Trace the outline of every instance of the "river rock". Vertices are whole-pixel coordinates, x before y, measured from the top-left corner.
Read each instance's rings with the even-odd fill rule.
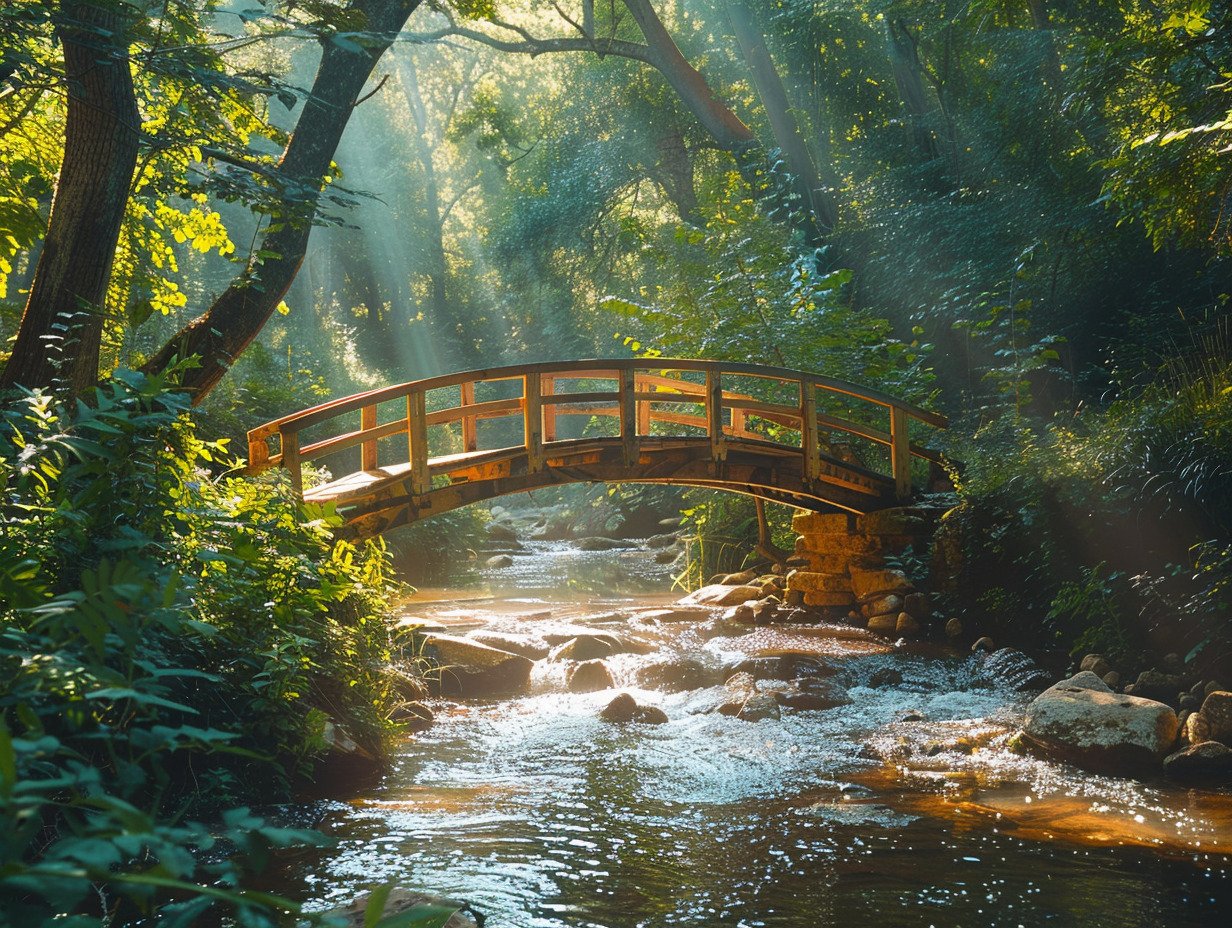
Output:
[[[1101,654],[1091,653],[1084,656],[1080,664],[1080,670],[1094,672],[1098,676],[1102,678],[1112,670],[1111,666],[1105,658]]]
[[[670,564],[676,561],[681,555],[681,551],[677,548],[665,548],[655,551],[654,556],[654,561],[659,564]]]
[[[652,706],[643,706],[639,705],[635,711],[633,718],[633,722],[644,724],[665,724],[669,722],[669,718],[665,711],[658,707]]]
[[[661,534],[653,535],[646,540],[646,547],[653,549],[659,549],[671,547],[679,540],[675,533],[665,533]]]
[[[605,658],[621,650],[618,640],[610,636],[596,635],[579,635],[553,648],[549,653],[547,659],[554,662],[567,661],[577,661],[581,662]]]
[[[594,552],[611,550],[620,547],[625,547],[622,543],[612,539],[600,536],[590,536],[577,539],[574,543],[575,547],[582,551],[589,551]]]
[[[416,702],[411,703],[405,703],[395,707],[391,715],[391,720],[407,731],[418,733],[430,728],[435,718],[434,714],[428,707]]]
[[[960,619],[954,617],[947,620],[945,624],[944,629],[947,638],[951,640],[956,639],[962,636],[964,632],[964,628]]]
[[[486,559],[485,566],[490,569],[502,569],[512,566],[514,562],[512,556],[505,554],[499,554]]]
[[[634,673],[634,679],[638,687],[670,693],[675,693],[707,687],[721,682],[722,668],[711,662],[691,657],[658,659],[638,667]]]
[[[633,696],[627,693],[619,693],[600,713],[600,718],[604,721],[622,723],[632,721],[639,706]]]
[[[487,525],[486,530],[487,535],[490,541],[501,542],[512,542],[517,541],[517,532],[510,526],[500,522],[492,522]]]
[[[470,632],[467,637],[486,645],[535,660],[546,657],[550,650],[550,646],[542,639],[538,637],[481,629]]]
[[[867,627],[869,631],[884,637],[895,637],[898,623],[898,614],[875,615],[869,619]]]
[[[871,618],[880,615],[892,614],[896,615],[903,610],[904,602],[904,597],[898,594],[890,594],[877,597],[862,606],[861,613],[865,618]]]
[[[927,595],[920,592],[913,592],[904,597],[903,610],[907,612],[914,618],[920,621],[927,619],[931,614],[931,606]]]
[[[406,923],[398,920],[397,924],[419,924],[415,916],[420,915],[425,921],[442,908],[455,910],[441,928],[477,928],[477,922],[465,913],[472,911],[468,903],[439,896],[409,891],[395,886],[389,893],[379,914],[383,917],[392,919],[405,913]],[[332,910],[326,913],[331,923],[343,928],[364,928],[369,922],[366,911],[373,894],[365,892],[361,894],[345,907]]]
[[[857,599],[863,601],[876,596],[889,593],[905,594],[913,591],[913,585],[902,571],[883,567],[863,567],[854,562],[848,566],[852,591]]]
[[[577,693],[595,692],[611,688],[613,683],[610,673],[605,663],[598,659],[594,659],[580,662],[566,671],[566,682],[570,691]]]
[[[1179,675],[1163,673],[1158,671],[1144,671],[1139,676],[1134,685],[1133,695],[1139,697],[1162,702],[1171,702],[1183,687],[1183,680]]]
[[[734,716],[742,721],[757,722],[767,719],[777,720],[781,718],[781,712],[774,694],[758,692],[750,695]]]
[[[748,585],[730,586],[719,584],[710,584],[682,598],[679,602],[683,605],[705,605],[728,606],[742,603],[761,598],[762,594],[760,587]]]
[[[752,600],[729,607],[723,614],[721,618],[744,625],[751,625],[755,624],[755,613],[752,604],[755,600]]]
[[[916,618],[909,613],[904,611],[898,614],[895,630],[894,634],[899,637],[906,637],[918,635],[920,631],[920,625]]]
[[[1023,727],[1023,736],[1039,749],[1085,768],[1110,772],[1134,772],[1155,767],[1170,753],[1176,740],[1178,723],[1175,713],[1165,703],[1113,693],[1095,673],[1087,671],[1052,686],[1028,705]]]
[[[1163,763],[1165,773],[1172,777],[1188,779],[1213,778],[1227,779],[1232,776],[1232,749],[1217,741],[1207,741],[1192,745],[1168,756]]]
[[[573,524],[568,518],[557,515],[546,519],[544,523],[529,534],[532,539],[554,541],[565,540],[571,537],[573,533]]]
[[[1209,723],[1200,711],[1190,713],[1185,720],[1183,734],[1184,740],[1191,745],[1197,745],[1211,740]]]
[[[494,648],[470,638],[433,634],[424,637],[423,655],[435,663],[436,667],[429,679],[429,685],[443,695],[460,696],[516,692],[526,687],[533,661],[525,656]]]
[[[1213,691],[1204,698],[1201,708],[1201,714],[1209,726],[1209,739],[1226,744],[1232,744],[1232,692],[1222,691]]]

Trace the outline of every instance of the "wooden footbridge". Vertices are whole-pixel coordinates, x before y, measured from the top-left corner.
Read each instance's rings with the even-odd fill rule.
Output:
[[[471,503],[521,491],[574,482],[648,482],[724,489],[808,509],[866,512],[899,504],[912,496],[913,457],[935,466],[940,455],[910,438],[912,423],[944,429],[945,418],[872,389],[809,373],[750,364],[671,359],[618,359],[541,363],[453,374],[382,388],[329,402],[264,424],[248,433],[250,473],[281,465],[289,470],[295,493],[306,502],[334,503],[343,520],[342,537],[367,537]],[[302,464],[315,460],[342,476],[305,487]]]

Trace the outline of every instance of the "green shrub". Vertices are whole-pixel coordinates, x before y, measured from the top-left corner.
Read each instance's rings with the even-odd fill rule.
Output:
[[[331,512],[290,504],[285,480],[248,481],[235,474],[222,445],[195,437],[186,397],[164,390],[164,380],[122,371],[74,409],[64,409],[43,393],[21,396],[0,410],[0,877],[0,921],[30,926],[70,914],[55,924],[98,925],[153,915],[170,925],[190,925],[210,904],[226,902],[241,925],[268,925],[287,903],[239,889],[249,869],[260,869],[272,846],[315,839],[310,833],[272,828],[240,808],[208,827],[189,820],[215,814],[225,803],[284,798],[323,752],[325,723],[332,716],[360,743],[379,751],[389,695],[380,670],[388,661],[388,633],[378,614],[383,605],[385,549],[333,542]],[[234,852],[205,865],[195,855],[221,840]]]

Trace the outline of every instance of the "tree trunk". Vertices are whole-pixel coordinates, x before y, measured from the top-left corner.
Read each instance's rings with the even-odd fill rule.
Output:
[[[429,302],[430,315],[434,325],[441,325],[446,321],[448,312],[447,287],[447,264],[444,246],[443,215],[433,157],[433,150],[427,138],[428,127],[426,110],[419,89],[416,65],[412,60],[403,71],[403,82],[408,104],[416,129],[413,145],[424,172],[425,180],[424,190],[427,227],[428,276],[431,284],[431,296]]]
[[[31,389],[61,384],[74,397],[97,382],[105,303],[113,261],[138,155],[140,119],[127,52],[126,25],[117,7],[80,3],[63,4],[57,32],[63,47],[67,93],[64,156],[52,203],[48,228],[11,357],[0,378],[0,388],[20,385]]]
[[[655,145],[658,156],[657,163],[652,169],[652,176],[676,207],[677,214],[682,221],[696,224],[699,220],[699,204],[695,187],[695,174],[692,156],[686,146],[682,133],[676,128],[656,138]]]
[[[831,172],[819,168],[800,131],[781,80],[760,32],[744,0],[728,0],[727,7],[728,16],[780,149],[786,158],[793,177],[793,186],[812,216],[819,232],[832,233],[836,225],[837,211],[832,192],[838,186]]]
[[[201,400],[260,332],[288,290],[304,258],[315,212],[315,199],[279,220],[261,242],[260,252],[267,257],[254,257],[245,270],[205,313],[179,331],[143,368],[147,371],[160,371],[178,358],[199,356],[200,366],[184,373],[183,386],[192,393],[194,405]],[[313,88],[277,169],[289,188],[319,192],[357,99],[380,57],[396,37],[421,0],[354,0],[350,8],[365,14],[365,31],[372,37],[361,51],[326,40]]]
[[[939,149],[934,135],[929,125],[935,110],[928,101],[915,44],[908,31],[906,24],[900,19],[887,19],[885,25],[887,40],[887,52],[904,112],[910,129],[913,143],[923,159],[932,160],[939,156]]]
[[[750,154],[761,146],[754,133],[724,104],[715,98],[705,79],[685,58],[664,26],[649,0],[623,0],[642,32],[651,51],[656,69],[660,71],[690,111],[723,149],[732,153],[742,168],[748,164]]]

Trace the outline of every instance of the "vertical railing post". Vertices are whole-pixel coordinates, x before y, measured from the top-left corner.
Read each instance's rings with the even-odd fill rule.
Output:
[[[472,414],[468,415],[464,412],[462,416],[462,434],[464,451],[473,452],[478,450],[477,429],[477,418]],[[464,407],[475,403],[475,385],[474,381],[460,383],[460,406]]]
[[[543,405],[543,442],[553,442],[557,440],[556,404],[551,403]],[[554,386],[555,376],[546,374],[541,377],[541,394],[545,396],[555,396]]]
[[[623,459],[625,467],[632,467],[637,461],[639,457],[638,427],[635,394],[636,381],[635,371],[631,368],[621,369],[619,380],[620,385],[619,393],[620,429]]]
[[[376,440],[364,441],[361,446],[361,470],[366,471],[376,470],[378,466],[378,444]],[[361,430],[367,430],[375,428],[377,424],[377,409],[375,405],[363,407],[361,411]]]
[[[890,430],[891,442],[891,467],[895,484],[896,496],[899,501],[905,501],[911,497],[911,479],[910,440],[908,432],[908,413],[898,406],[890,406],[891,424]]]
[[[430,490],[429,459],[426,414],[426,397],[424,391],[416,390],[407,395],[407,417],[408,443],[411,469],[409,491],[415,497]]]
[[[288,469],[296,498],[299,502],[303,503],[303,477],[299,449],[298,431],[283,432],[280,433],[281,443],[281,458],[283,466]]]
[[[811,487],[818,479],[821,473],[820,458],[820,446],[818,426],[816,386],[812,382],[801,380],[800,385],[801,440],[803,459],[803,474],[806,487]]]
[[[719,462],[726,459],[727,449],[726,438],[723,429],[723,402],[721,377],[718,370],[708,369],[706,373],[706,409],[712,461]]]
[[[637,431],[639,435],[650,435],[651,409],[651,402],[647,400],[637,400],[636,405]],[[641,392],[649,392],[654,388],[644,379],[639,380],[635,375],[635,390]]]
[[[542,399],[540,375],[536,372],[523,375],[524,392],[523,403],[524,427],[524,439],[527,456],[527,473],[537,473],[544,468]]]

